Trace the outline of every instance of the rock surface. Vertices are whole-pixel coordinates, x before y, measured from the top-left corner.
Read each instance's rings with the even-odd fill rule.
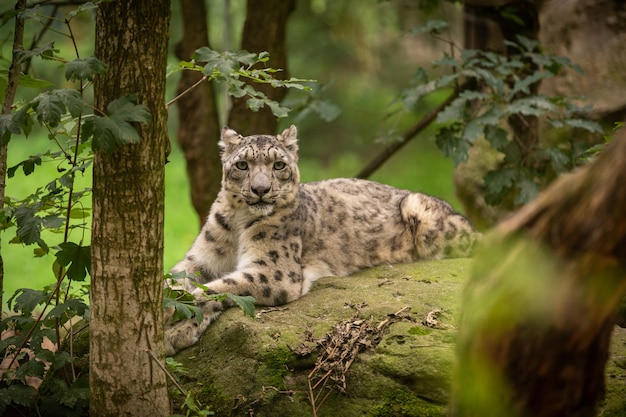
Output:
[[[211,326],[199,344],[179,353],[175,359],[188,369],[181,378],[183,389],[193,392],[195,399],[208,406],[220,416],[373,416],[445,416],[454,361],[455,326],[460,315],[460,295],[471,266],[471,259],[455,259],[400,265],[386,265],[368,270],[347,278],[324,278],[319,280],[309,294],[297,301],[276,309],[258,310],[255,318],[246,317],[239,308],[227,311]],[[626,331],[617,329],[607,370],[608,392],[606,404],[602,406],[603,416],[625,416]]]

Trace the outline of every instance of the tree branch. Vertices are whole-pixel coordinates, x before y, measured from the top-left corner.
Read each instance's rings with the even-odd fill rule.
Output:
[[[438,114],[442,111],[466,88],[463,85],[456,88],[445,101],[425,115],[418,122],[418,123],[408,130],[402,135],[403,139],[400,141],[392,143],[379,154],[364,168],[357,174],[356,178],[367,179],[386,162],[393,155],[402,148],[434,121]]]

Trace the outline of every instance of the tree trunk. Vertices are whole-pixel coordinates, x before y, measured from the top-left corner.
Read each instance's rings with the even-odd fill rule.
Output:
[[[107,73],[95,80],[95,107],[104,110],[110,101],[126,94],[137,93],[139,102],[148,107],[152,115],[152,124],[137,127],[142,140],[139,144],[119,147],[111,153],[97,152],[94,161],[90,335],[90,416],[168,416],[169,408],[165,375],[151,358],[152,354],[162,361],[164,356],[162,294],[163,276],[164,167],[167,145],[166,114],[164,106],[166,62],[170,5],[168,0],[129,0],[101,4],[97,13],[95,55],[110,66]]]
[[[560,178],[535,200],[499,226],[485,241],[464,296],[464,304],[458,344],[459,364],[454,383],[451,416],[474,416],[497,415],[546,417],[567,416],[592,416],[604,392],[604,368],[608,355],[608,346],[617,307],[626,292],[626,215],[626,132],[622,132],[594,163]]]
[[[204,82],[190,90],[176,102],[179,116],[178,141],[184,153],[189,181],[192,203],[199,217],[200,227],[202,227],[211,205],[221,186],[221,163],[217,143],[220,136],[220,130],[218,112],[213,85],[208,82]],[[181,0],[183,36],[176,48],[176,56],[182,60],[189,60],[196,49],[209,45],[208,30],[206,19],[207,14],[204,0]],[[188,90],[202,78],[202,74],[194,71],[183,71],[177,89],[178,94]]]
[[[242,48],[255,53],[266,51],[270,54],[270,64],[272,68],[279,68],[283,70],[277,74],[277,78],[284,79],[288,78],[286,45],[286,28],[289,15],[295,8],[297,0],[247,0],[247,13],[243,31]],[[246,97],[238,99],[233,99],[232,106],[228,120],[228,125],[244,135],[257,134],[273,134],[277,132],[278,120],[267,106],[256,112],[251,112],[246,106]],[[253,88],[262,92],[269,98],[278,102],[282,100],[286,93],[286,89],[274,88],[265,84],[255,84]]]

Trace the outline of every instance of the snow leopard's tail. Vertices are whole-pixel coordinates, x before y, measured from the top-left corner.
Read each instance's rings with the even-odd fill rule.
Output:
[[[476,232],[466,218],[457,212],[446,202],[434,197],[418,193],[413,193],[406,196],[400,206],[402,218],[412,234],[418,259],[436,259],[471,256],[481,237],[480,233]]]

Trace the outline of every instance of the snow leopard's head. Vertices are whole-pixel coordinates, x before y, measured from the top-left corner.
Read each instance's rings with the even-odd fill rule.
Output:
[[[253,215],[269,215],[276,209],[290,204],[297,195],[300,178],[297,164],[298,160],[297,129],[292,125],[277,136],[261,135],[243,136],[228,127],[223,127],[219,144],[222,151],[221,157],[223,173],[222,188],[227,191],[229,200],[238,206],[247,206]]]

